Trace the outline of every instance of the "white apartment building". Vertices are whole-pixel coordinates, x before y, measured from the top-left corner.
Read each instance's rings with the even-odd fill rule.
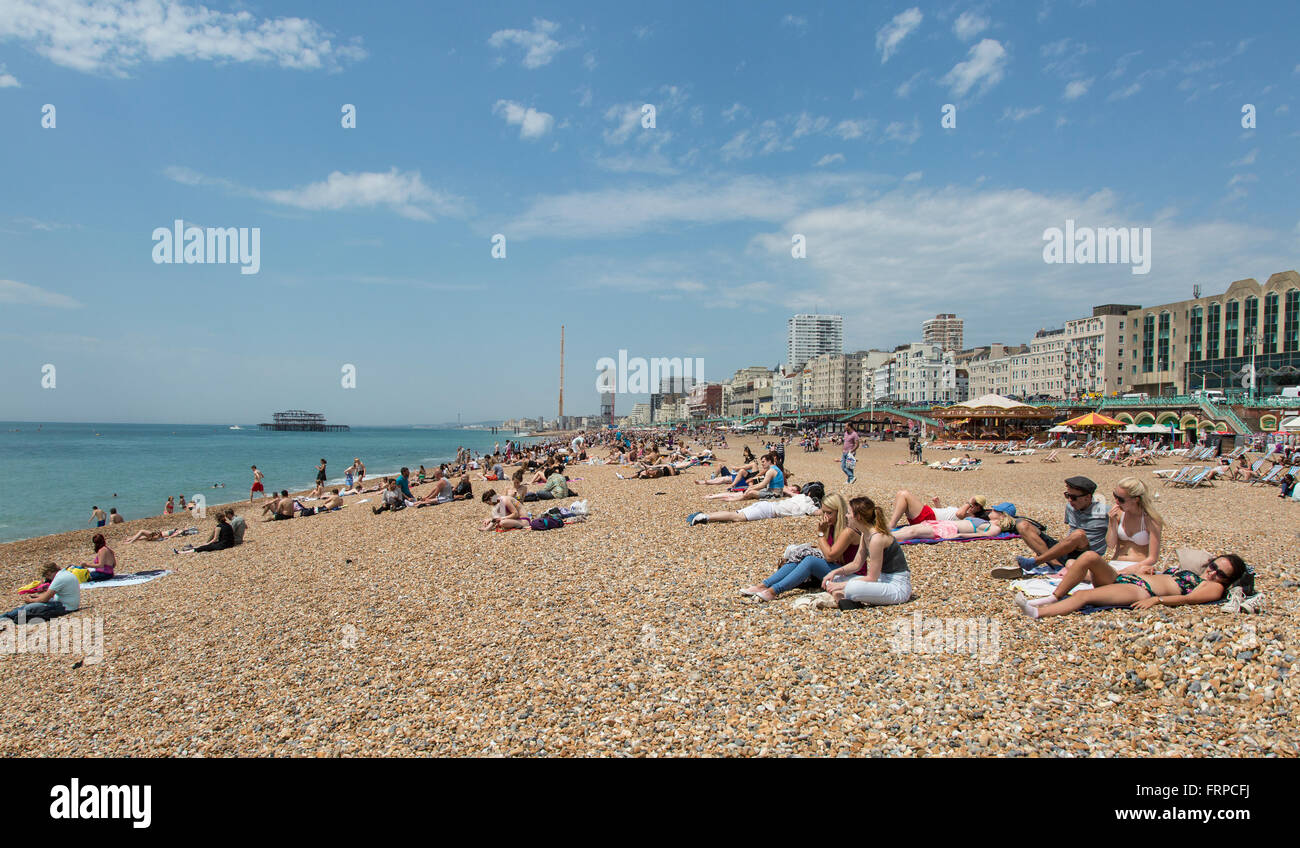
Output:
[[[788,347],[786,361],[791,368],[798,369],[811,360],[823,354],[843,354],[843,317],[839,315],[798,314],[788,319]]]
[[[1094,307],[1092,316],[1066,322],[1065,329],[1063,396],[1069,398],[1081,397],[1087,394],[1113,395],[1123,390],[1123,375],[1125,328],[1128,313],[1141,307],[1130,305],[1108,304]]]
[[[1030,381],[1026,392],[1014,392],[1025,397],[1032,395],[1046,395],[1052,398],[1063,398],[1065,394],[1065,349],[1067,338],[1064,329],[1043,329],[1036,334],[1030,345],[1032,361]]]
[[[793,371],[784,371],[774,378],[773,385],[773,411],[778,413],[795,412],[802,408],[804,403],[803,399],[804,369]]]
[[[955,351],[945,351],[939,344],[913,343],[895,350],[889,360],[872,370],[873,395],[878,399],[890,398],[904,404],[950,404],[966,399],[967,381],[958,377]]]
[[[996,342],[985,349],[978,350],[970,359],[968,365],[968,398],[977,398],[987,394],[996,394],[1004,396],[1012,394],[1011,384],[1012,358],[1030,353],[1028,347],[1023,345],[1011,347]]]

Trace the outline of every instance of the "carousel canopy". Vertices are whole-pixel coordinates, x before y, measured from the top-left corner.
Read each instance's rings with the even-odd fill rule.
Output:
[[[978,398],[954,404],[950,409],[974,409],[995,408],[1000,409],[1033,408],[1028,405],[996,394],[987,394]]]
[[[1157,424],[1139,425],[1130,424],[1123,430],[1127,434],[1133,434],[1137,435],[1150,434],[1157,434],[1166,435],[1171,432],[1170,426]],[[1180,430],[1176,426],[1175,431]]]
[[[978,398],[935,409],[932,413],[935,417],[946,419],[993,419],[1008,420],[1041,419],[1053,417],[1057,412],[1051,407],[1036,407],[994,394],[988,394]]]

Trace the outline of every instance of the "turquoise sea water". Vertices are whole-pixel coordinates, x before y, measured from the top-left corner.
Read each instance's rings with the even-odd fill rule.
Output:
[[[319,458],[326,458],[329,481],[340,481],[355,456],[363,459],[368,478],[394,474],[404,464],[413,470],[452,460],[459,445],[480,452],[517,437],[507,432],[361,427],[342,433],[304,433],[260,431],[252,424],[233,431],[226,425],[107,424],[0,422],[0,479],[0,542],[94,527],[88,518],[95,504],[107,513],[113,506],[128,520],[162,514],[168,496],[203,494],[209,505],[247,499],[252,479],[251,464],[264,472],[267,491],[313,487]]]

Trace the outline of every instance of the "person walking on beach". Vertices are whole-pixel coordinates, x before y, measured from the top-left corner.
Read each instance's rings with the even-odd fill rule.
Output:
[[[107,522],[107,515],[96,505],[92,507],[92,515],[88,522],[94,522],[96,527],[104,527]]]
[[[846,423],[843,441],[843,449],[841,467],[846,476],[848,484],[853,484],[855,480],[856,452],[860,443],[860,439],[853,425]]]
[[[173,515],[175,508],[174,499],[169,495],[164,510],[164,515]]]
[[[254,477],[250,492],[250,503],[253,501],[257,493],[261,492],[265,496],[264,486],[263,482],[264,474],[254,464],[251,468]]]
[[[323,488],[326,478],[326,460],[322,458],[318,467],[316,481],[318,488]]]

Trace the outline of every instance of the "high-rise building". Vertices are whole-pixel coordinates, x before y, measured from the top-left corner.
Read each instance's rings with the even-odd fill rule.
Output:
[[[956,315],[949,313],[941,313],[930,319],[923,322],[922,329],[923,342],[927,344],[938,345],[942,350],[947,351],[959,352],[963,349],[964,331],[964,321]]]
[[[810,360],[823,354],[843,354],[843,317],[839,315],[797,314],[788,320],[788,347],[786,361],[791,369],[797,370]]]

